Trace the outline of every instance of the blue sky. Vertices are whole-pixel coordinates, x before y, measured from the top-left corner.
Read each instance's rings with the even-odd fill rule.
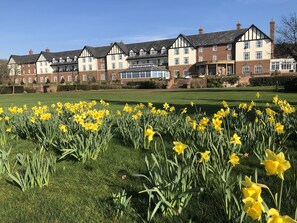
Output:
[[[197,33],[201,25],[205,32],[211,32],[235,29],[238,20],[244,29],[254,24],[269,36],[269,23],[272,18],[279,24],[281,16],[297,11],[297,0],[202,0],[108,0],[104,1],[94,0],[11,0],[2,0],[0,4],[0,58],[8,59],[11,54],[26,55],[31,48],[36,54],[48,47],[52,52],[81,49],[84,45],[95,46],[107,45],[114,41],[122,41],[126,43],[137,42],[177,37],[181,33],[188,35]]]

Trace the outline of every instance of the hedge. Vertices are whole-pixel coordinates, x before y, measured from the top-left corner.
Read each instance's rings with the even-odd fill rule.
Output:
[[[162,89],[166,88],[166,85],[164,81],[161,81],[150,80],[146,81],[137,81],[133,82],[133,81],[127,83],[125,87],[126,88],[130,88],[147,89]]]
[[[256,77],[250,78],[250,85],[253,86],[272,86],[276,85],[276,81],[278,81],[278,85],[285,85],[287,82],[291,81],[297,77],[295,76],[270,76],[268,77]]]
[[[13,86],[0,86],[0,94],[12,94],[13,92]],[[24,86],[14,86],[14,93],[24,93]]]
[[[297,79],[296,76],[293,80],[289,81],[288,82],[284,84],[284,90],[287,92],[297,92]]]
[[[232,85],[234,85],[239,79],[239,77],[237,76],[228,76],[224,77],[208,77],[207,80],[207,87],[212,88],[220,88],[224,86],[222,85],[226,82]]]
[[[91,90],[108,89],[118,89],[122,87],[119,85],[91,85],[83,84],[81,85],[58,85],[57,90],[58,91],[70,91],[81,90],[86,91]]]

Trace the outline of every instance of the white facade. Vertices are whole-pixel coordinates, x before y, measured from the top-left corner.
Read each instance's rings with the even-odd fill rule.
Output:
[[[236,42],[235,46],[235,50],[236,56],[235,54],[236,61],[260,60],[267,60],[271,59],[271,40],[262,32],[254,26],[253,26]]]
[[[129,66],[128,61],[126,60],[128,56],[115,44],[114,45],[111,49],[106,57],[107,70],[108,70],[127,69]]]
[[[41,54],[38,59],[36,63],[36,73],[37,75],[42,74],[46,74],[53,73],[53,70],[51,66],[52,62],[51,61],[47,61],[47,59]]]
[[[21,65],[16,64],[16,63],[13,58],[10,58],[10,59],[7,66],[8,66],[9,72],[9,74],[10,76],[21,75]]]
[[[184,37],[180,36],[180,37],[176,39],[176,40],[168,51],[168,65],[171,66],[183,65],[194,64],[196,63],[196,50]]]
[[[80,55],[78,59],[78,67],[79,71],[89,71],[98,70],[98,62],[96,58],[92,56],[92,54],[86,49],[84,49],[82,53]]]

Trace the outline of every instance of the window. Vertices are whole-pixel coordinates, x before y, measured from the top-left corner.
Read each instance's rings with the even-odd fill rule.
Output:
[[[82,58],[82,62],[85,63],[86,62],[86,58]]]
[[[89,62],[92,62],[92,57],[89,57]]]
[[[271,66],[271,70],[275,71],[273,70],[279,70],[280,66],[279,62],[272,62]]]
[[[87,81],[87,75],[85,73],[83,76],[83,81]]]
[[[227,73],[228,75],[232,74],[233,71],[231,70],[233,70],[232,67],[233,66],[227,66]]]
[[[29,77],[28,80],[29,83],[32,83],[32,78]]]
[[[28,73],[29,75],[31,73],[29,68]]]
[[[179,49],[174,49],[174,55],[179,55]]]
[[[217,45],[214,45],[213,47],[213,51],[217,51]]]
[[[130,50],[129,55],[131,56],[135,56],[137,54],[132,50]]]
[[[262,59],[262,51],[256,51],[256,59]]]
[[[30,67],[30,64],[28,64],[28,67]]]
[[[245,74],[250,74],[250,67],[246,65],[242,67],[242,73]]]
[[[232,50],[232,44],[228,44],[227,46],[227,50]]]
[[[68,82],[71,82],[72,80],[72,76],[70,75],[68,75]]]
[[[250,47],[250,42],[246,41],[245,43],[244,41],[244,49],[249,49]]]
[[[77,60],[77,56],[75,56],[74,59],[75,62]]]
[[[90,63],[89,68],[90,72],[92,69],[92,65]]]
[[[46,67],[45,69],[45,73],[48,73],[48,69]]]
[[[184,48],[184,54],[188,54],[189,52],[189,48]]]
[[[57,76],[54,76],[54,82],[58,82],[58,80]]]
[[[146,55],[146,53],[142,48],[139,53],[139,55]]]
[[[105,64],[101,64],[101,70],[105,70]]]
[[[101,75],[101,80],[106,80],[106,75],[107,74],[103,73]]]
[[[116,80],[117,77],[115,73],[113,73],[112,76],[112,80]]]
[[[184,77],[187,78],[189,78],[190,74],[189,70],[188,69],[184,69],[183,74],[184,72]]]
[[[175,65],[177,65],[179,64],[179,58],[176,58],[174,59],[175,63],[174,61]]]
[[[181,75],[180,74],[179,70],[174,70],[174,77],[177,78]]]
[[[116,67],[115,63],[112,63],[112,69],[116,69]]]
[[[256,65],[255,68],[255,73],[257,74],[262,73],[262,65],[260,64],[258,65]]]
[[[213,55],[213,61],[217,61],[217,55]]]
[[[203,56],[199,56],[199,62],[203,62]]]
[[[166,47],[163,46],[161,50],[161,54],[165,54],[166,52]]]
[[[40,62],[40,66],[43,66],[43,62]]]
[[[123,67],[123,66],[122,62],[119,62],[119,69],[122,69]]]
[[[184,64],[189,64],[189,58],[188,57],[184,57]]]
[[[119,54],[118,57],[119,60],[122,60],[122,54]]]
[[[256,45],[257,48],[261,48],[263,43],[262,40],[257,40]]]
[[[40,82],[43,83],[44,81],[44,77],[40,77]]]
[[[152,55],[157,54],[157,51],[153,48],[150,49],[150,54]]]
[[[83,65],[83,71],[86,71],[86,65]]]
[[[23,78],[23,82],[26,83],[26,78]]]
[[[115,60],[115,55],[112,55],[111,58],[111,60]]]
[[[243,55],[243,59],[245,60],[249,60],[250,58],[250,53],[248,52],[244,52]]]
[[[199,52],[203,52],[203,47],[201,45],[199,48]]]
[[[40,69],[40,73],[42,74],[43,73],[43,69],[41,67]]]
[[[45,60],[44,64],[46,67],[48,65],[46,61]]]
[[[232,55],[231,54],[227,54],[227,59],[228,61],[232,60]]]

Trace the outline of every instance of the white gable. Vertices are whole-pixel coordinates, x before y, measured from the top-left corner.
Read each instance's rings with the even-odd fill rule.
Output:
[[[90,51],[85,48],[81,53],[79,56],[80,57],[90,57],[93,55],[89,52]]]
[[[119,45],[114,44],[114,45],[111,49],[108,54],[110,55],[113,54],[123,54],[124,52],[117,46]]]
[[[177,38],[171,47],[171,48],[175,48],[190,47],[191,45],[191,43],[182,36],[179,36],[179,38]]]
[[[238,41],[238,42],[247,41],[255,40],[268,39],[268,38],[261,30],[254,26],[251,26],[241,37]]]

